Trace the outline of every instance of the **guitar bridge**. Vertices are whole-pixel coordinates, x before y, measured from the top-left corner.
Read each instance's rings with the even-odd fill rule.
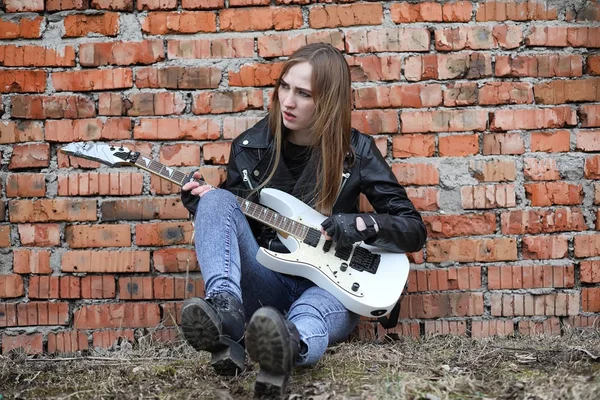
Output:
[[[381,255],[372,253],[368,250],[364,248],[357,246],[354,251],[352,258],[350,261],[350,267],[358,271],[364,271],[369,273],[376,274],[381,259]]]

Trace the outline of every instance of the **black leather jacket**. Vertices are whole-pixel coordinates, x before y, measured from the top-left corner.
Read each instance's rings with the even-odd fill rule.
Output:
[[[426,239],[426,229],[420,215],[393,174],[371,137],[353,129],[351,141],[355,154],[355,160],[347,160],[341,191],[333,208],[333,213],[358,213],[359,193],[364,193],[376,212],[373,216],[376,220],[380,230],[374,239],[367,241],[368,244],[398,252],[413,252],[422,249]],[[268,126],[267,117],[235,139],[232,144],[227,173],[227,178],[222,187],[244,198],[267,177],[271,170],[273,159],[273,139]],[[305,188],[315,186],[315,173],[307,167],[296,182],[281,159],[273,178],[268,186],[285,191],[312,206],[314,194]],[[260,245],[281,252],[281,244],[276,238],[272,230],[253,220],[248,219]],[[194,214],[198,203],[198,197],[189,195],[189,192],[182,192],[183,204]]]

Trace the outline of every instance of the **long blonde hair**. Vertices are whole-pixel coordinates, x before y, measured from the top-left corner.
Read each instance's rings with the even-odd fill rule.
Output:
[[[350,69],[341,52],[329,44],[323,43],[315,43],[304,46],[293,53],[284,65],[281,73],[275,84],[269,116],[269,126],[274,137],[274,161],[273,168],[265,180],[257,189],[264,187],[273,176],[281,158],[282,145],[289,130],[284,126],[282,116],[278,93],[282,78],[292,66],[304,62],[310,63],[312,67],[311,87],[312,95],[315,105],[310,136],[310,141],[317,164],[316,170],[315,209],[325,215],[331,215],[334,204],[337,198],[342,179],[344,160],[348,152],[352,151],[350,142],[351,138],[351,119],[352,99]]]

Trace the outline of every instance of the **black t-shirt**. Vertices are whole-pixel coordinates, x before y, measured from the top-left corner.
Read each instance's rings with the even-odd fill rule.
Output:
[[[310,147],[306,146],[297,145],[287,141],[284,146],[282,154],[284,161],[286,165],[296,181],[306,167],[309,160],[311,156]]]

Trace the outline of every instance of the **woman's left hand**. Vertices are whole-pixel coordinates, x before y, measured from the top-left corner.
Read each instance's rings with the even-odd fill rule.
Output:
[[[369,214],[335,214],[322,222],[322,232],[327,240],[332,240],[336,241],[338,247],[342,247],[346,246],[375,237],[378,231],[378,227],[376,223]],[[371,223],[367,225],[365,218]]]

